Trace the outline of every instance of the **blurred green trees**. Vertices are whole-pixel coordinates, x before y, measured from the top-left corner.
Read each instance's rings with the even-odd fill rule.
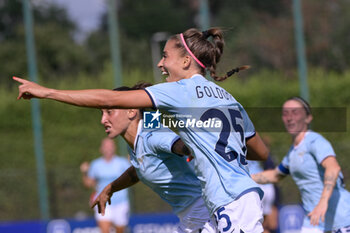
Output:
[[[220,67],[225,71],[236,65],[251,64],[255,73],[263,69],[278,70],[292,78],[295,77],[296,58],[295,54],[294,29],[291,0],[243,1],[210,0],[210,9],[211,25],[221,27],[225,30],[226,45],[225,56]],[[110,55],[106,15],[101,18],[101,27],[87,36],[86,41],[76,41],[73,36],[77,29],[75,23],[69,19],[65,10],[55,5],[47,4],[34,4],[35,39],[37,51],[39,76],[46,80],[73,77],[80,73],[99,74],[103,70],[110,60]],[[198,27],[198,15],[199,1],[171,0],[120,0],[118,4],[122,59],[123,69],[128,70],[138,69],[151,71],[151,62],[150,41],[153,34],[160,31],[165,31],[171,34],[182,32],[190,27]],[[347,70],[350,59],[350,29],[350,3],[346,0],[322,2],[315,0],[303,1],[304,28],[305,32],[307,59],[309,66],[340,72]],[[3,0],[0,5],[0,84],[13,85],[9,79],[10,75],[26,76],[26,62],[22,10],[21,0]]]
[[[62,9],[54,5],[48,5],[40,6],[34,5],[33,9],[34,19],[34,30],[37,53],[39,75],[47,80],[61,78],[67,75],[75,75],[81,72],[87,72],[92,71],[94,67],[86,50],[83,46],[74,41],[73,34],[76,25],[68,19],[66,12]],[[25,77],[27,73],[24,27],[23,24],[22,5],[20,0],[3,0],[0,5],[0,44],[0,85],[9,85],[13,84],[9,78],[13,75]]]
[[[220,65],[224,71],[240,64],[249,64],[253,66],[254,72],[258,72],[262,69],[278,70],[292,78],[296,77],[295,72],[296,62],[294,32],[294,25],[292,11],[292,1],[278,0],[258,1],[254,0],[244,1],[211,0],[209,3],[210,7],[211,25],[223,28],[225,32],[226,45],[225,54],[226,60]],[[143,54],[151,54],[149,46],[151,37],[155,32],[164,31],[174,34],[181,32],[190,27],[201,27],[198,23],[198,16],[199,1],[170,1],[142,0],[138,1],[124,0],[120,2],[119,10],[123,61],[123,66],[127,69],[151,69],[151,57]],[[348,39],[350,35],[349,25],[350,21],[350,2],[345,0],[322,2],[315,0],[303,1],[304,30],[305,32],[307,57],[309,66],[340,72],[347,70],[350,59],[350,43]],[[102,27],[97,33],[99,37],[107,38],[106,27]],[[95,50],[101,50],[101,43]],[[102,25],[106,25],[105,16]],[[110,58],[105,56],[104,61]],[[105,46],[104,51],[109,51]]]

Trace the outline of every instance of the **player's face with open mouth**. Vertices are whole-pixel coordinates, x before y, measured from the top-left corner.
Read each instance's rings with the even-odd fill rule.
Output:
[[[163,51],[163,56],[161,60],[159,62],[157,66],[161,70],[162,74],[162,75],[167,76],[166,80],[168,81],[166,82],[172,82],[177,81],[183,78],[185,78],[181,75],[184,56],[181,55],[181,50],[175,47],[175,40],[169,40],[166,44]]]
[[[114,138],[121,134],[125,133],[130,121],[129,120],[127,116],[127,110],[125,109],[102,109],[101,112],[102,112],[101,123],[104,127],[107,134],[109,138]]]
[[[298,135],[300,132],[304,132],[308,130],[308,125],[311,121],[312,118],[306,114],[306,112],[302,105],[302,104],[297,101],[293,100],[289,100],[284,103],[282,111],[282,119],[286,129],[288,133],[289,133],[294,136]]]

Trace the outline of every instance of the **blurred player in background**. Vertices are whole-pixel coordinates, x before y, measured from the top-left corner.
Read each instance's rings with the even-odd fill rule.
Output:
[[[95,194],[99,194],[103,189],[107,185],[122,174],[128,169],[130,165],[127,159],[116,155],[116,147],[114,141],[108,138],[104,138],[101,143],[100,151],[102,155],[101,157],[92,161],[91,164],[87,162],[82,163],[80,167],[83,177],[83,182],[86,187],[92,188],[96,191]],[[129,220],[129,201],[127,188],[121,191],[116,193],[115,194],[112,199],[110,208],[106,211],[104,216],[100,215],[97,208],[95,208],[95,218],[102,233],[109,233],[112,226],[116,228],[116,233],[124,233]],[[97,195],[91,198],[94,200]]]
[[[194,119],[203,122],[213,119],[221,122],[222,126],[221,131],[203,127],[192,128],[188,127],[179,128],[179,134],[181,138],[191,151],[194,161],[196,174],[201,182],[203,196],[217,229],[221,232],[250,232],[259,233],[263,232],[262,222],[263,218],[261,206],[262,190],[251,178],[247,168],[246,156],[248,150],[249,156],[267,159],[268,151],[254,127],[242,105],[236,101],[234,97],[221,87],[205,78],[207,70],[214,80],[221,81],[248,67],[241,67],[230,70],[224,77],[217,76],[216,67],[222,55],[224,46],[223,32],[216,27],[202,32],[196,29],[189,29],[182,33],[171,36],[166,43],[163,52],[163,56],[158,66],[168,82],[148,87],[144,90],[126,91],[116,91],[96,89],[92,90],[58,90],[46,88],[32,82],[14,77],[16,81],[20,82],[18,99],[22,98],[29,99],[34,97],[51,99],[79,106],[92,107],[101,109],[112,108],[139,108],[152,107],[166,110],[167,112],[176,116],[177,120],[188,120],[180,116],[194,114]]]
[[[192,163],[187,163],[186,158],[179,155],[188,155],[191,153],[181,140],[177,134],[166,128],[161,129],[143,130],[142,110],[136,109],[102,109],[102,114],[101,125],[102,123],[110,139],[122,136],[131,148],[130,153],[130,158],[132,165],[119,178],[108,184],[92,204],[92,206],[97,205],[100,213],[104,214],[110,207],[105,208],[107,202],[112,198],[112,205],[118,191],[126,188],[136,183],[140,180],[155,192],[172,207],[175,214],[179,217],[180,221],[178,228],[175,232],[180,233],[191,232],[214,233],[215,230],[209,221],[210,219],[209,212],[201,196],[201,190],[200,183],[196,176],[192,167]],[[127,87],[116,88],[117,91],[137,90],[152,85],[145,83],[140,83],[131,88]]]
[[[335,157],[335,153],[329,141],[319,134],[309,129],[309,126],[312,120],[311,108],[305,100],[299,97],[292,97],[283,104],[282,113],[282,119],[287,131],[292,137],[292,144],[287,154],[277,168],[259,173],[252,176],[255,181],[259,183],[274,183],[279,181],[287,175],[290,174],[297,185],[300,191],[303,207],[306,213],[301,233],[321,233],[331,231],[334,233],[341,233],[350,232],[350,193],[344,188],[343,179],[340,167]]]

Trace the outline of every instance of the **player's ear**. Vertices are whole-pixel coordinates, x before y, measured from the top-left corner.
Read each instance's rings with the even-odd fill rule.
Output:
[[[128,117],[130,120],[134,119],[137,115],[139,111],[138,109],[128,109],[127,113]]]
[[[308,116],[307,114],[306,120],[305,120],[308,125],[310,124],[313,119],[313,117],[310,113]]]
[[[184,69],[185,69],[189,68],[191,64],[191,60],[190,56],[186,55],[183,59],[183,63],[182,64]]]

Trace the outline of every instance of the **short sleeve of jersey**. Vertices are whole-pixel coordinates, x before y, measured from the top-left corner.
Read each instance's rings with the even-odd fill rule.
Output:
[[[244,135],[247,140],[255,135],[255,128],[246,111],[242,107],[241,112],[242,116],[244,125]]]
[[[184,89],[182,85],[178,82],[172,82],[168,83],[163,83],[151,86],[146,88],[145,90],[151,99],[154,107],[157,108],[181,107],[184,107],[184,103],[187,103],[184,99]]]
[[[123,169],[126,170],[130,167],[130,163],[129,162],[126,158],[122,157],[122,159]]]
[[[279,164],[278,169],[282,174],[288,175],[290,173],[289,170],[289,159],[287,154],[283,159],[281,163]]]
[[[331,144],[329,141],[320,135],[318,135],[318,137],[311,141],[310,144],[310,151],[312,154],[316,159],[319,164],[326,158],[329,156],[335,156],[335,153]]]
[[[147,144],[149,148],[153,151],[157,153],[165,152],[168,153],[172,153],[171,149],[173,144],[180,138],[178,135],[173,132],[169,130],[169,133],[168,131],[166,132],[150,133],[147,138]]]
[[[88,177],[95,179],[96,179],[97,173],[97,166],[96,161],[92,161],[94,162],[91,162],[90,167],[88,171]]]

